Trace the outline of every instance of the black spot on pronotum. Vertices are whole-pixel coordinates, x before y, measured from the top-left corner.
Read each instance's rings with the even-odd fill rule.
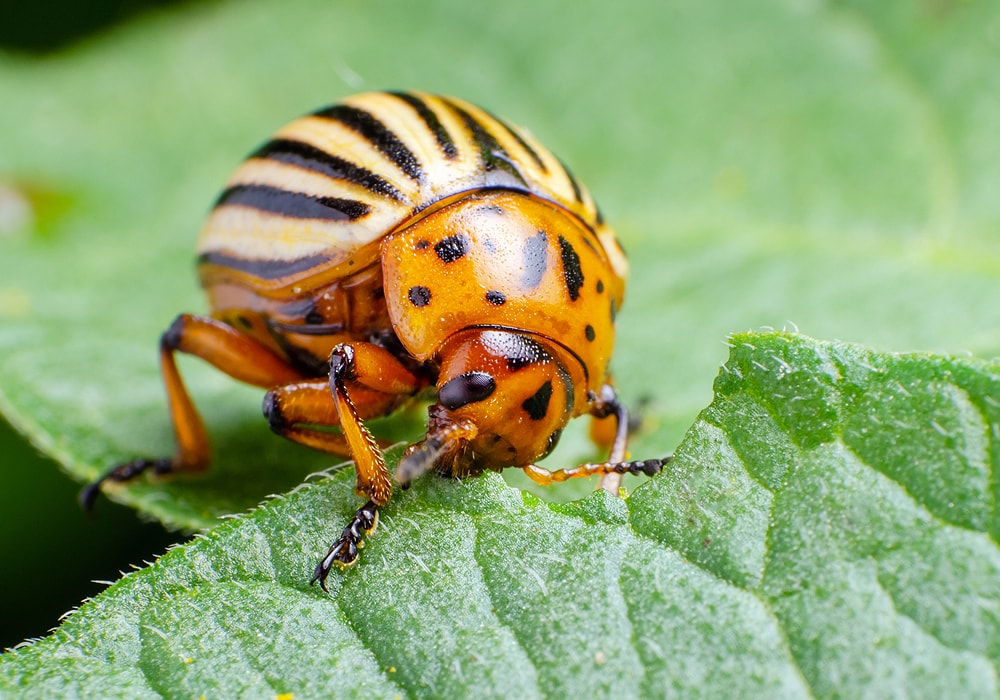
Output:
[[[584,276],[580,264],[580,260],[579,256],[571,243],[561,236],[557,239],[559,241],[565,281],[568,293],[571,301],[576,301],[579,297],[579,291],[584,281]]]
[[[423,307],[430,303],[431,293],[428,287],[418,285],[410,288],[408,292],[408,298],[412,305],[416,307]]]
[[[550,400],[552,395],[553,389],[551,380],[547,380],[534,394],[522,403],[522,407],[528,414],[531,419],[536,421],[544,418],[547,414]]]
[[[547,257],[548,241],[544,231],[538,231],[537,234],[526,239],[523,250],[523,270],[521,282],[526,289],[533,289],[539,285],[548,266]]]
[[[435,244],[434,249],[439,259],[446,264],[454,262],[464,256],[468,251],[469,242],[467,237],[461,234],[457,234],[446,238]]]
[[[594,341],[596,336],[595,329],[588,323],[585,328],[585,336],[588,341]]]
[[[598,280],[596,286],[596,290],[598,294],[599,294],[603,293],[604,289],[604,285],[602,280]]]
[[[471,403],[481,401],[487,398],[495,391],[496,385],[494,378],[487,373],[474,371],[462,374],[449,380],[439,388],[438,396],[440,404],[451,411]]]
[[[415,244],[415,248],[418,250],[425,250],[430,246],[430,242],[426,239],[422,239]]]
[[[486,301],[491,304],[497,306],[503,305],[506,301],[506,296],[500,291],[493,290],[486,292],[485,297]]]

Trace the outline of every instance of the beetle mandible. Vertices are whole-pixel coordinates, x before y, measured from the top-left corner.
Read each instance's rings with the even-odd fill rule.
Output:
[[[436,387],[437,402],[430,406],[426,436],[406,449],[394,476],[403,487],[429,468],[457,478],[517,466],[542,485],[587,475],[655,474],[668,460],[625,461],[629,415],[611,385],[607,368],[613,349],[615,316],[623,301],[627,261],[589,193],[552,154],[526,132],[465,101],[415,92],[360,94],[287,124],[238,168],[215,203],[198,243],[198,272],[212,311],[208,316],[181,314],[160,338],[160,362],[178,449],[170,458],[137,460],[116,466],[82,493],[84,504],[91,505],[102,483],[129,481],[147,470],[159,474],[204,471],[211,461],[208,436],[175,364],[175,352],[195,355],[238,380],[267,389],[263,407],[271,429],[290,440],[355,460],[358,495],[367,499],[315,569],[313,580],[324,586],[332,566],[353,564],[364,535],[375,529],[378,508],[388,502],[393,489],[380,446],[364,421],[391,413],[428,387]],[[609,461],[550,471],[534,464],[553,449],[568,419],[584,414],[615,421]]]

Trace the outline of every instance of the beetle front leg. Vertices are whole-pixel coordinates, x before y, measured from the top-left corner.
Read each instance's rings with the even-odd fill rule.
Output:
[[[311,583],[318,582],[327,591],[325,581],[334,565],[347,566],[356,562],[363,535],[373,532],[378,520],[377,508],[387,503],[391,497],[392,485],[381,448],[364,423],[351,393],[356,388],[369,389],[388,394],[413,394],[426,383],[401,364],[397,358],[383,348],[368,343],[338,344],[331,353],[330,362],[329,387],[340,425],[355,463],[357,477],[356,494],[370,498],[358,511],[315,569]]]
[[[315,584],[318,580],[323,590],[329,592],[325,582],[333,565],[349,566],[357,560],[359,547],[363,546],[363,536],[369,535],[374,532],[378,522],[377,504],[370,500],[357,510],[351,521],[344,529],[339,539],[330,546],[327,553],[315,568],[310,584]]]
[[[100,492],[102,485],[107,482],[118,483],[130,481],[145,472],[150,471],[157,475],[164,475],[175,471],[172,458],[161,458],[157,459],[143,458],[137,458],[135,460],[117,465],[81,490],[78,499],[81,507],[86,511],[91,511]]]

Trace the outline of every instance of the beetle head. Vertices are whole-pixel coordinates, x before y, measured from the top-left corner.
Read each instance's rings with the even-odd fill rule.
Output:
[[[467,329],[449,338],[440,351],[441,367],[438,382],[438,403],[430,407],[427,438],[408,449],[396,472],[396,479],[404,484],[430,468],[458,477],[511,466],[523,466],[543,457],[554,448],[562,430],[573,413],[574,382],[553,348],[541,336],[509,330]]]

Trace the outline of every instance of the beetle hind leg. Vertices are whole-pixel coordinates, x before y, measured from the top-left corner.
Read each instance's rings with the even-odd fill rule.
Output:
[[[601,445],[612,449],[607,461],[550,471],[533,463],[521,467],[531,480],[544,486],[563,481],[590,476],[602,476],[600,488],[613,494],[618,494],[622,476],[626,474],[652,476],[660,473],[673,457],[626,461],[629,430],[629,412],[609,383],[601,387],[601,394],[590,394],[591,415],[597,422],[614,419],[614,431],[609,434],[602,428]]]
[[[629,432],[629,412],[624,403],[620,401],[614,388],[611,384],[604,384],[599,395],[591,395],[591,414],[595,422],[613,418],[615,422],[615,429],[611,442],[607,466],[630,463],[624,462],[627,451],[627,444]],[[604,474],[600,487],[613,494],[618,494],[620,487],[622,474],[633,472],[610,469],[602,472],[592,472]]]
[[[301,373],[261,343],[214,318],[181,313],[160,338],[160,365],[177,446],[174,456],[168,458],[138,459],[115,466],[80,492],[80,503],[86,509],[91,509],[104,483],[126,483],[147,471],[158,475],[199,472],[208,468],[211,458],[209,439],[201,418],[185,386],[176,364],[175,352],[195,355],[239,381],[263,387],[303,380]]]

